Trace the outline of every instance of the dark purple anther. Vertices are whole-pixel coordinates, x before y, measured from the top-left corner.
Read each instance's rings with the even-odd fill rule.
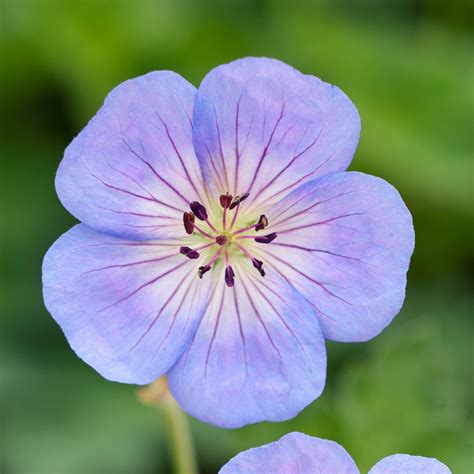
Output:
[[[211,269],[211,267],[210,265],[207,265],[199,267],[198,271],[198,275],[202,280],[203,275]]]
[[[180,253],[191,259],[195,259],[199,258],[199,252],[188,247],[180,247]]]
[[[274,232],[265,236],[257,237],[253,240],[257,241],[255,242],[267,244],[272,242],[277,236],[277,233]]]
[[[226,244],[227,242],[227,237],[223,235],[220,235],[216,237],[216,243],[221,246]]]
[[[183,215],[183,223],[187,234],[192,234],[194,230],[194,225],[195,217],[193,213],[191,212],[185,212]]]
[[[207,211],[203,205],[196,201],[194,201],[190,203],[190,207],[195,216],[199,219],[203,221],[205,221],[208,217]]]
[[[231,204],[233,197],[233,196],[227,193],[222,195],[221,195],[219,199],[220,199],[220,203],[222,207],[222,208],[226,209],[227,207],[228,209]]]
[[[268,226],[268,220],[266,216],[265,215],[261,215],[255,228],[255,232],[256,231],[262,230]]]
[[[253,258],[252,261],[254,267],[258,270],[262,277],[265,276],[265,272],[263,269],[263,262],[255,258]]]
[[[249,195],[249,193],[243,193],[245,194],[238,195],[234,197],[229,207],[230,210],[234,209],[236,206],[246,199]]]
[[[227,266],[225,272],[225,281],[228,287],[233,287],[234,285],[234,277],[235,275],[233,270],[231,266]]]

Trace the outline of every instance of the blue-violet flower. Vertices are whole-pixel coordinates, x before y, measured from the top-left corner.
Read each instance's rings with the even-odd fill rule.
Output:
[[[415,240],[411,217],[397,191],[382,179],[356,172],[346,172],[359,140],[360,122],[356,108],[341,90],[272,59],[246,58],[212,69],[197,90],[179,75],[168,71],[153,72],[121,84],[108,95],[102,108],[66,150],[56,178],[56,190],[63,205],[82,222],[64,234],[49,250],[43,264],[44,297],[48,310],[58,322],[75,352],[108,380],[144,385],[167,373],[170,390],[185,411],[204,421],[224,427],[236,427],[264,420],[279,421],[293,417],[321,394],[325,383],[326,357],[324,338],[339,341],[365,341],[379,334],[399,311],[404,300],[406,275]]]
[[[294,432],[284,436],[278,441],[244,451],[233,458],[220,470],[218,474],[260,474],[264,473],[281,474],[361,474],[351,456],[342,446],[335,442],[310,436],[298,432]],[[404,454],[396,454],[384,458],[373,466],[367,474],[452,474],[447,466],[435,459]]]

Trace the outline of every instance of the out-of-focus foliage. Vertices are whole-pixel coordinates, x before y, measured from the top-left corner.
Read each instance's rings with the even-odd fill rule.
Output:
[[[53,178],[64,148],[99,107],[107,91],[124,80],[155,69],[172,69],[197,85],[207,71],[218,64],[247,55],[273,56],[341,87],[358,106],[362,119],[362,138],[352,168],[384,177],[398,188],[414,216],[417,244],[409,277],[408,297],[403,311],[382,335],[366,344],[329,344],[328,386],[322,397],[291,422],[276,424],[264,423],[229,432],[192,421],[202,472],[214,472],[238,451],[274,440],[292,429],[332,439],[346,447],[363,470],[390,453],[403,452],[437,457],[457,473],[472,473],[472,328],[467,280],[472,264],[472,193],[473,113],[472,12],[469,1],[316,2],[312,1],[117,1],[3,0],[0,9],[0,105],[1,111],[0,200],[0,471],[7,474],[134,473],[168,472],[169,460],[163,416],[137,403],[133,387],[106,382],[74,356],[61,333],[44,308],[41,295],[41,260],[48,246],[74,223],[55,196]]]

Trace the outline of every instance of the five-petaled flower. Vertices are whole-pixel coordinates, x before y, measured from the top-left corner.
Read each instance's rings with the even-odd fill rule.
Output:
[[[98,113],[68,147],[57,174],[56,188],[63,205],[82,222],[63,235],[46,254],[43,269],[45,303],[77,354],[107,379],[127,383],[146,384],[166,373],[171,392],[184,409],[197,418],[226,428],[266,420],[290,419],[321,394],[325,383],[326,359],[324,338],[340,341],[365,341],[379,334],[399,311],[404,299],[407,270],[414,243],[412,219],[397,191],[383,180],[362,173],[346,172],[358,142],[360,126],[358,112],[346,95],[337,88],[273,59],[246,58],[213,69],[197,90],[173,71],[154,72],[123,83],[110,93]]]
[[[219,474],[259,474],[263,473],[282,474],[361,474],[351,456],[342,446],[335,442],[310,436],[297,432],[293,432],[272,443],[245,451],[232,458],[219,472]],[[371,468],[368,474],[452,474],[447,466],[436,459],[404,454],[395,454],[382,459]]]

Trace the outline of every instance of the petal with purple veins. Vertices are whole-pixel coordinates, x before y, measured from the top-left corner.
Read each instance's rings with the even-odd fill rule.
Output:
[[[294,432],[284,436],[278,441],[245,451],[232,458],[219,472],[219,474],[258,474],[262,473],[287,474],[360,474],[359,470],[351,457],[345,449],[336,442],[309,436],[298,432]]]
[[[212,281],[210,303],[190,344],[177,363],[168,374],[170,390],[183,409],[198,419],[222,427],[233,428],[265,420],[276,421],[291,419],[321,394],[325,383],[326,355],[324,341],[314,312],[304,299],[277,275],[262,278],[252,268],[250,260],[233,267],[236,283],[230,288],[226,287],[223,268],[219,267],[212,272],[222,271],[222,276]]]
[[[360,173],[351,172],[331,174],[300,187],[271,208],[268,213],[272,231],[278,232],[278,238],[271,245],[258,247],[265,261],[268,273],[272,269],[277,272],[306,297],[316,312],[325,337],[337,341],[351,342],[368,340],[382,331],[399,311],[403,303],[405,295],[406,275],[414,246],[414,234],[411,216],[397,191],[384,180]]]
[[[56,177],[56,188],[63,205],[78,219],[97,230],[115,235],[139,240],[173,237],[182,233],[182,211],[188,208],[190,200],[205,198],[200,168],[193,149],[191,116],[194,104],[195,88],[176,73],[165,71],[151,73],[122,83],[111,92],[96,115],[67,148]]]
[[[272,204],[299,185],[330,172],[346,170],[351,160],[359,139],[360,121],[356,108],[343,92],[313,76],[306,76],[280,61],[264,58],[245,58],[217,67],[206,76],[198,89],[194,111],[194,124],[193,135],[196,152],[206,179],[224,193],[250,192],[250,200],[258,208]]]
[[[143,242],[131,241],[101,234],[80,223],[59,238],[48,251],[43,264],[43,288],[46,307],[61,327],[74,351],[86,362],[107,379],[127,383],[145,384],[154,380],[167,371],[176,361],[191,339],[205,307],[207,285],[196,278],[194,263],[179,254],[179,245],[164,240]]]
[[[451,474],[451,472],[447,466],[434,458],[429,458],[404,454],[396,454],[384,458],[374,465],[369,472],[369,474]]]

